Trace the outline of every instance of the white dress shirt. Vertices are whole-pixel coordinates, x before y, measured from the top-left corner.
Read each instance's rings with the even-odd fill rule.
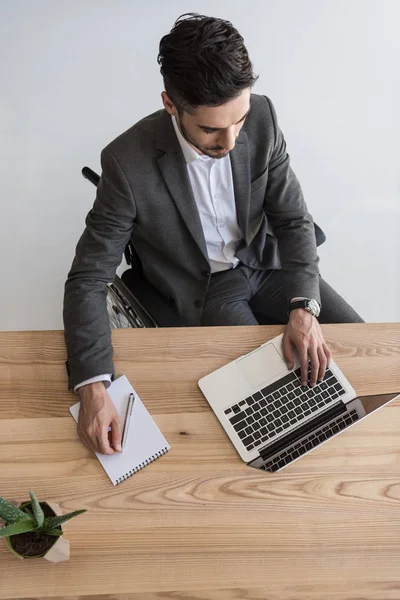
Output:
[[[172,122],[186,162],[194,197],[198,210],[202,226],[212,273],[236,267],[239,261],[235,253],[243,237],[237,221],[237,217],[230,157],[229,152],[225,157],[218,159],[203,155],[194,150],[181,134],[175,117],[171,115]],[[105,386],[109,387],[111,380],[111,374],[97,376],[79,383],[74,388],[74,392],[81,386],[103,380]]]

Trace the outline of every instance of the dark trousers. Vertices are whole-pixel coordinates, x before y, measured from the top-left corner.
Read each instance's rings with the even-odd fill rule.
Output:
[[[204,305],[202,325],[207,326],[255,325],[260,324],[255,315],[261,315],[263,322],[286,324],[288,320],[286,295],[280,270],[258,271],[241,264],[237,268],[212,274]],[[364,322],[354,309],[320,277],[320,292],[322,308],[321,313],[318,319],[320,323],[360,323]]]

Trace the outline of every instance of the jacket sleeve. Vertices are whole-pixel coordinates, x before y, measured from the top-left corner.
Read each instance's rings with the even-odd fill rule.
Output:
[[[110,327],[106,303],[107,283],[114,281],[117,268],[121,262],[124,249],[129,240],[136,214],[133,194],[119,163],[110,150],[106,148],[101,153],[102,174],[97,189],[96,199],[85,221],[86,227],[76,247],[76,253],[65,284],[63,309],[64,331],[68,359],[66,364],[68,377],[68,389],[72,390],[77,383],[104,373],[110,373],[114,378],[113,352]]]
[[[264,210],[278,242],[278,246],[286,291],[286,299],[288,304],[293,297],[301,296],[315,299],[320,303],[318,256],[313,219],[307,208],[299,182],[290,165],[290,160],[283,135],[278,125],[276,113],[272,103],[266,96],[275,132],[274,148],[270,159],[267,186],[264,203]]]

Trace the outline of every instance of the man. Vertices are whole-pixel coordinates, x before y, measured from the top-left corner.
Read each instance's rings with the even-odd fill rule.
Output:
[[[256,81],[243,39],[230,22],[191,13],[187,19],[177,20],[170,33],[161,39],[158,60],[166,87],[161,96],[165,108],[144,118],[109,144],[101,153],[102,173],[93,207],[86,219],[86,228],[76,248],[76,255],[65,285],[64,320],[68,359],[69,388],[78,392],[81,401],[78,434],[89,449],[107,454],[120,450],[121,430],[117,414],[106,390],[114,374],[110,329],[106,307],[107,283],[113,280],[127,241],[131,239],[141,259],[144,275],[173,306],[183,322],[190,326],[258,324],[253,313],[261,313],[287,325],[282,342],[289,369],[293,366],[293,346],[297,349],[301,363],[303,385],[307,383],[308,359],[311,364],[310,386],[322,378],[332,355],[324,340],[318,319],[322,322],[361,322],[362,318],[320,277],[313,220],[307,209],[299,183],[291,168],[284,139],[271,100],[265,96],[250,93]]]

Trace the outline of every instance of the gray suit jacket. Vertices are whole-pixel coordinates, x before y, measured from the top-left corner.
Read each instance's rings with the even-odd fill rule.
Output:
[[[185,160],[168,111],[162,109],[144,118],[114,140],[101,153],[102,172],[94,204],[86,219],[86,227],[76,247],[76,254],[66,282],[63,311],[68,360],[69,389],[83,380],[104,373],[114,373],[110,330],[106,306],[107,283],[113,280],[127,242],[131,239],[140,257],[145,277],[172,304],[187,326],[201,326],[202,304],[210,281],[210,267],[201,223],[192,190]],[[285,142],[272,103],[266,96],[251,94],[251,110],[230,153],[238,221],[245,238],[235,254],[243,263],[255,269],[284,269],[288,301],[297,295],[320,299],[318,260],[312,216],[308,213],[298,180],[291,168]]]

